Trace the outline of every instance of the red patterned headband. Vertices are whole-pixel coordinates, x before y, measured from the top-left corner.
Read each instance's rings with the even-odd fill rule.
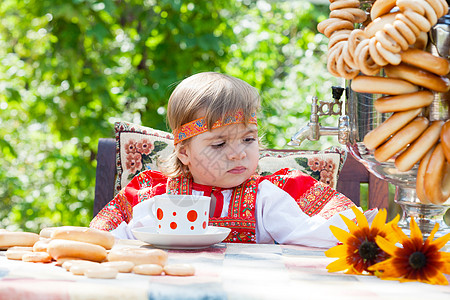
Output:
[[[203,117],[198,119],[197,119],[181,126],[180,130],[174,130],[173,135],[174,133],[174,145],[182,141],[202,133],[208,131],[206,121]],[[213,124],[212,129],[228,125],[240,123],[244,123],[244,116],[242,111],[238,111],[234,116],[228,116],[223,120],[218,120]],[[252,113],[248,122],[250,123],[257,124],[256,113]]]

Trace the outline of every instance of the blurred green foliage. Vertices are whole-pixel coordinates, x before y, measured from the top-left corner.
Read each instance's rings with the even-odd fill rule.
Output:
[[[263,101],[263,109],[258,119],[268,147],[285,148],[290,137],[309,120],[310,97],[331,98],[330,87],[338,82],[327,72],[325,55],[327,39],[316,31],[316,24],[328,16],[328,6],[315,6],[306,1],[200,0],[1,0],[0,8],[0,227],[38,232],[43,226],[78,225],[87,226],[92,217],[94,192],[97,142],[100,137],[113,137],[114,121],[122,120],[166,130],[165,108],[168,97],[177,82],[190,75],[203,71],[219,71],[241,78],[260,90]],[[306,144],[301,148],[323,148],[336,141],[325,139],[322,143]]]

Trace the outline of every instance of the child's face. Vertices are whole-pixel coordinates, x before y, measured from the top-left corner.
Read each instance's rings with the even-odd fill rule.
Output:
[[[183,147],[179,154],[179,158],[189,169],[193,177],[194,182],[201,184],[226,188],[231,188],[239,185],[251,176],[256,170],[259,158],[259,146],[257,132],[257,127],[254,123],[247,126],[243,124],[233,124],[211,130],[193,137],[187,145]]]

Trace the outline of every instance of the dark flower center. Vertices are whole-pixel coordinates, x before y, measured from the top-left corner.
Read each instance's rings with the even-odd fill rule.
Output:
[[[420,269],[426,265],[426,257],[422,252],[418,251],[413,253],[409,256],[409,265],[414,269]]]
[[[373,260],[376,258],[378,251],[378,247],[376,243],[374,242],[368,241],[366,240],[362,242],[359,248],[359,254],[361,257],[362,258],[366,260]]]

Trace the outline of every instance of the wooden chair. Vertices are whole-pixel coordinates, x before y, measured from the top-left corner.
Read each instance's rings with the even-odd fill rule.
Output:
[[[360,191],[361,183],[368,183],[368,208],[388,208],[389,198],[389,191],[387,182],[378,178],[372,174],[360,163],[350,155],[348,155],[339,177],[336,189],[352,200],[356,205],[360,206]],[[96,177],[94,207],[94,217],[114,196],[114,189],[116,173],[116,154],[115,150],[116,146],[115,139],[99,139],[98,147]]]

